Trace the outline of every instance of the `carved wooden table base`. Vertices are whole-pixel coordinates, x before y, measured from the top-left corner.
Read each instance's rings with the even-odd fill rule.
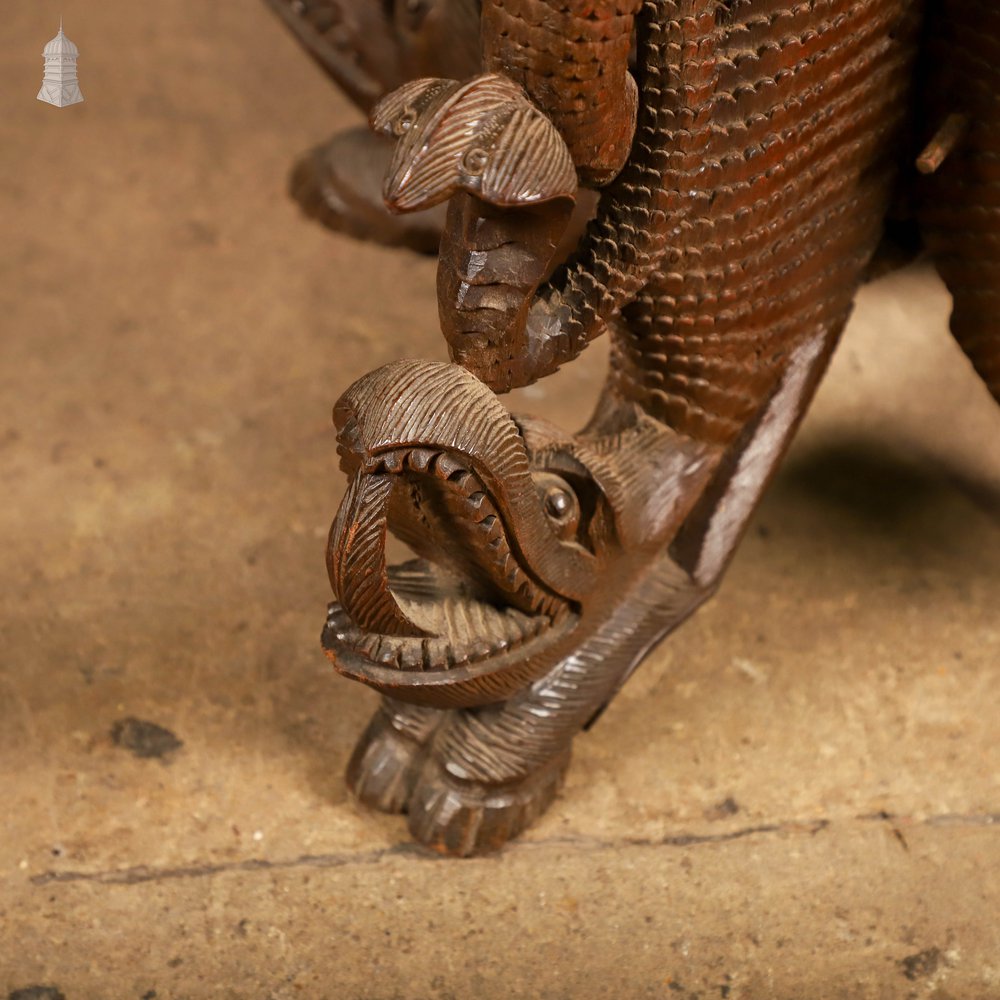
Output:
[[[572,737],[598,714],[647,652],[711,595],[816,389],[884,232],[886,219],[913,220],[955,297],[953,331],[994,394],[1000,400],[1000,10],[994,0],[943,0],[926,11],[914,0],[486,0],[399,4],[271,1],[310,50],[370,115],[385,145],[368,159],[384,175],[384,202],[396,212],[426,211],[445,203],[438,281],[441,324],[455,364],[402,360],[365,376],[344,392],[335,409],[339,451],[349,487],[331,532],[327,563],[334,591],[322,643],[339,671],[384,693],[384,701],[352,757],[347,778],[358,797],[376,808],[407,813],[414,837],[437,850],[462,855],[498,848],[548,807],[566,770]],[[597,411],[578,434],[509,413],[496,395],[547,376],[606,331],[613,340],[611,367]],[[395,242],[418,244],[382,220],[378,206],[326,199],[307,173],[302,198],[327,224]],[[560,259],[580,185],[602,190],[597,213],[568,260]],[[416,560],[387,567],[384,551],[389,530],[413,548]],[[919,38],[933,47],[918,64]]]

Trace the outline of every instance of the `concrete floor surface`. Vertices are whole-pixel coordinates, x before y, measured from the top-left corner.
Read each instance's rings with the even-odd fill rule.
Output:
[[[373,693],[335,677],[317,646],[328,590],[321,551],[340,493],[329,407],[351,379],[398,356],[445,357],[436,319],[433,261],[332,236],[301,218],[284,189],[292,157],[358,117],[258,2],[44,2],[7,5],[0,40],[0,532],[3,548],[0,620],[0,995],[15,998],[589,998],[1000,998],[1000,413],[946,333],[948,297],[930,272],[912,268],[867,288],[818,401],[716,599],[650,657],[595,728],[578,740],[567,786],[543,821],[496,858],[445,862],[409,845],[404,823],[354,806],[341,781],[347,756],[375,703]],[[516,394],[516,405],[569,426],[582,424],[607,362],[598,344],[554,378]],[[83,105],[59,110],[35,101],[43,48],[61,15],[79,50]]]

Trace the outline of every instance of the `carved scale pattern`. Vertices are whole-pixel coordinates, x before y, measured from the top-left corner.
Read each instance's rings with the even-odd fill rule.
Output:
[[[658,120],[668,139],[657,138],[656,153],[672,245],[658,275],[624,311],[628,333],[617,344],[615,380],[619,392],[680,432],[712,443],[729,444],[772,390],[789,353],[801,340],[844,325],[864,268],[878,242],[900,149],[908,84],[916,49],[915,5],[897,0],[823,0],[795,5],[757,0],[734,3],[723,18],[685,16],[689,4],[678,2],[664,26],[663,52],[678,69],[667,82]]]
[[[544,0],[487,0],[482,9],[485,68],[501,70],[544,106],[551,120],[564,137],[585,181],[607,181],[617,173],[627,156],[636,107],[636,88],[626,77],[633,20],[642,0],[568,0],[556,6]],[[609,90],[616,96],[614,102],[608,103]]]

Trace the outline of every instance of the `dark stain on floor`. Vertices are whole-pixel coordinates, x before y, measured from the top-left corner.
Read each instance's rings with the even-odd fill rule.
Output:
[[[115,745],[128,750],[138,757],[163,759],[183,746],[183,742],[170,730],[155,723],[131,717],[126,717],[115,722],[111,729],[111,738]]]
[[[900,961],[901,968],[906,978],[912,981],[930,976],[937,971],[943,961],[943,955],[940,949],[935,946],[906,957]]]

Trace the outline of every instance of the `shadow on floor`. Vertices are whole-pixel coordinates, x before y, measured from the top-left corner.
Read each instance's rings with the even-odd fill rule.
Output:
[[[853,522],[860,530],[911,537],[915,528],[934,524],[937,540],[955,539],[977,529],[976,516],[956,518],[945,516],[964,506],[963,497],[1000,525],[1000,494],[990,482],[970,478],[942,463],[916,456],[908,458],[887,446],[867,438],[846,438],[791,459],[783,468],[771,490],[770,499],[781,504],[805,504]]]

